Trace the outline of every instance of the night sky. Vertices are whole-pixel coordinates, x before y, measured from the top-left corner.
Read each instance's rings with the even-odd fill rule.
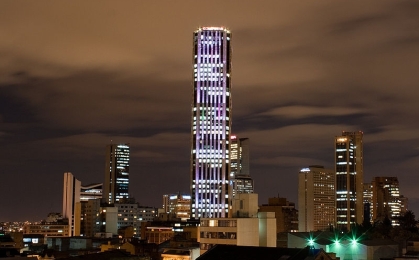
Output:
[[[232,64],[233,134],[250,138],[251,172],[260,204],[267,203],[268,197],[281,196],[297,203],[297,179],[300,168],[315,164],[333,167],[334,138],[344,131],[364,131],[364,182],[370,182],[373,176],[395,176],[399,178],[401,193],[409,198],[409,207],[419,216],[418,172],[419,168],[419,1],[279,1],[14,1],[2,0],[0,8],[0,221],[42,220],[51,212],[62,212],[63,172],[70,171],[84,184],[104,182],[105,146],[110,143],[131,143],[130,192],[142,205],[161,207],[162,194],[189,191],[191,101],[193,92],[192,77],[192,32],[201,26],[225,26],[232,31]]]

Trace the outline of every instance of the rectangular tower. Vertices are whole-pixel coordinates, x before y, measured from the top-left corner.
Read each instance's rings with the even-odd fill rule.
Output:
[[[364,183],[363,199],[364,207],[364,218],[363,222],[366,223],[370,222],[371,224],[373,223],[372,219],[373,221],[372,215],[373,217],[373,188],[372,183]]]
[[[203,27],[194,32],[193,37],[194,48],[193,53],[193,75],[194,81],[191,132],[192,136],[191,149],[191,202],[192,218],[198,218],[202,217],[213,218],[228,217],[230,195],[231,191],[229,184],[229,167],[231,119],[231,33],[224,27]]]
[[[298,198],[299,212],[298,216],[299,232],[322,231],[326,231],[335,226],[335,177],[335,173],[333,169],[326,169],[322,166],[314,165],[300,170],[299,175]]]
[[[111,144],[106,147],[105,177],[103,189],[103,196],[106,202],[111,204],[119,201],[120,199],[129,197],[128,189],[129,187],[129,161],[130,151],[129,144]]]
[[[336,182],[336,226],[338,230],[350,230],[351,226],[356,223],[361,224],[363,221],[363,167],[363,132],[347,132],[343,131],[342,136],[335,137],[335,160]]]
[[[254,193],[254,185],[253,180],[250,175],[249,166],[249,138],[239,138],[235,135],[231,135],[230,154],[230,181],[232,184],[232,197],[239,193]]]

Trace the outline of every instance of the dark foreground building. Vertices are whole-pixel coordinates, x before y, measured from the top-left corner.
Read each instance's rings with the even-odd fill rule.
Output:
[[[224,245],[217,245],[196,259],[198,260],[212,260],[216,259],[231,260],[252,260],[256,259],[265,260],[276,260],[280,259],[295,260],[302,260],[306,259],[315,260],[332,260],[332,258],[321,249],[310,249],[309,247],[303,248],[285,248],[263,247],[244,246]]]

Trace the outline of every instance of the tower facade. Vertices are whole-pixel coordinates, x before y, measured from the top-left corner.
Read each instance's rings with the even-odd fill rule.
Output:
[[[299,232],[324,231],[330,230],[331,228],[335,226],[335,216],[336,212],[335,207],[335,198],[336,194],[335,187],[335,173],[333,169],[326,169],[322,166],[314,165],[300,170],[299,175],[298,198],[299,212],[298,216]]]
[[[250,175],[249,164],[249,138],[238,138],[234,135],[231,136],[230,155],[230,178],[232,185],[232,194],[233,198],[237,193],[254,193],[254,185],[253,180]]]
[[[63,191],[63,217],[68,219],[69,227],[70,225],[70,229],[69,236],[76,236],[80,235],[80,223],[81,222],[77,221],[79,213],[77,209],[77,204],[80,203],[80,197],[81,181],[77,180],[73,174],[69,172],[64,172]]]
[[[191,185],[191,217],[196,218],[204,217],[211,218],[228,217],[231,189],[229,184],[231,113],[231,40],[231,33],[224,27],[203,27],[194,32],[193,37],[193,75],[194,81],[191,132],[191,169],[190,173]]]
[[[347,132],[343,131],[342,136],[335,137],[335,161],[336,183],[336,227],[340,230],[350,230],[352,225],[356,223],[361,224],[363,221],[363,214],[364,210],[363,203],[363,191],[364,187],[363,182],[363,134],[361,131],[355,132]]]
[[[105,177],[103,188],[103,196],[106,202],[111,204],[119,201],[120,199],[129,197],[128,189],[129,187],[129,163],[130,149],[128,144],[111,144],[106,147]]]

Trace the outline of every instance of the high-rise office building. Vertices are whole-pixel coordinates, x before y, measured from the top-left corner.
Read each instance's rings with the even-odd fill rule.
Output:
[[[383,221],[386,217],[391,221],[393,226],[399,225],[397,217],[401,215],[401,205],[399,187],[399,183],[397,177],[374,177],[372,183],[373,190],[372,201],[372,218],[374,222],[379,221]]]
[[[231,35],[230,31],[222,27],[203,27],[194,32],[193,37],[194,46],[193,51],[193,75],[194,81],[191,132],[192,136],[191,151],[191,202],[192,218],[198,218],[202,217],[213,218],[228,217],[229,211],[229,202],[231,194],[231,188],[229,184],[230,152],[231,114]]]
[[[335,137],[335,160],[336,182],[336,227],[340,230],[350,230],[351,226],[356,223],[361,224],[363,221],[363,214],[364,210],[363,201],[363,134],[361,131],[355,132],[349,132],[343,131],[342,135]]]
[[[230,178],[232,185],[232,194],[233,198],[237,193],[254,193],[254,185],[253,180],[250,175],[249,166],[249,138],[239,138],[235,135],[231,135],[230,156]]]
[[[106,146],[105,178],[103,189],[103,196],[106,202],[111,204],[117,202],[121,199],[130,197],[128,192],[129,185],[129,165],[130,149],[128,144],[111,144]]]
[[[335,200],[336,193],[335,188],[335,173],[333,169],[327,169],[322,166],[314,165],[300,170],[299,175],[298,198],[299,212],[298,216],[299,230],[300,232],[321,231],[331,230],[335,225],[335,213],[336,215]]]

